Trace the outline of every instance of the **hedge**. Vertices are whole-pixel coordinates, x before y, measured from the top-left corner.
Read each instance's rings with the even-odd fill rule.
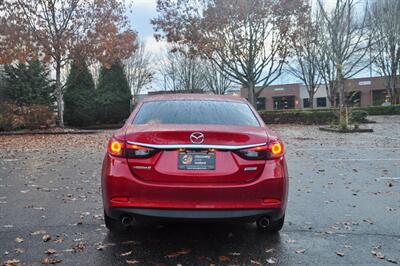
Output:
[[[32,130],[37,129],[45,129],[51,127],[55,125],[55,117],[52,111],[45,105],[18,105],[14,103],[10,102],[0,102],[0,131],[10,131],[22,129],[28,129]]]
[[[394,105],[392,106],[377,106],[363,107],[359,107],[353,108],[353,110],[362,111],[364,111],[368,113],[368,115],[372,115],[370,116],[377,115],[400,115],[400,105]]]
[[[313,124],[318,125],[323,125],[333,123],[337,123],[338,119],[338,111],[335,109],[318,109],[314,110],[310,109],[308,110],[291,110],[269,111],[264,110],[259,112],[260,115],[267,124],[304,124],[309,125]],[[367,118],[368,114],[365,110],[352,110],[350,116],[350,123],[364,123],[368,122]]]

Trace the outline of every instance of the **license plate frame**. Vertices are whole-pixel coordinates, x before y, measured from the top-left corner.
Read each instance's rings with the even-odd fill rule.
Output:
[[[179,152],[178,155],[178,170],[215,170],[216,164],[216,159],[215,152],[193,151],[187,151],[185,152]]]

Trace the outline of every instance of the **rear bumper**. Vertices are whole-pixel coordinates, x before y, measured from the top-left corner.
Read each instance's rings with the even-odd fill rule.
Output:
[[[268,216],[273,220],[281,218],[284,214],[287,202],[288,184],[288,176],[285,159],[267,161],[262,174],[256,179],[247,183],[228,184],[188,183],[160,183],[144,181],[133,176],[125,158],[116,158],[106,155],[103,165],[102,174],[102,192],[104,208],[107,214],[116,219],[120,219],[122,215],[185,219],[205,219],[248,218],[252,219],[262,216]]]
[[[267,216],[272,220],[276,220],[282,218],[284,213],[279,209],[271,209],[267,210],[263,209],[239,210],[180,210],[144,208],[111,208],[108,214],[109,216],[119,220],[124,216],[128,215],[130,216],[142,218],[172,219],[193,220],[221,220],[225,219],[247,221],[254,221],[263,216]]]

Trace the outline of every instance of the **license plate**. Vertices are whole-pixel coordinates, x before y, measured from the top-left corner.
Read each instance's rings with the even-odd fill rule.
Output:
[[[186,152],[180,152],[178,156],[178,169],[181,170],[214,170],[215,168],[215,153],[211,152],[193,152],[190,151]]]

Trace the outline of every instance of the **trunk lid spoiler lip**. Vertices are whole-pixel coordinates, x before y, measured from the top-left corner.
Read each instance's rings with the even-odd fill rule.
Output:
[[[255,147],[267,145],[267,142],[253,144],[241,145],[229,145],[207,144],[152,144],[137,142],[127,141],[128,144],[136,145],[149,148],[164,150],[173,150],[181,148],[192,149],[207,149],[228,150],[239,150],[253,148]]]

